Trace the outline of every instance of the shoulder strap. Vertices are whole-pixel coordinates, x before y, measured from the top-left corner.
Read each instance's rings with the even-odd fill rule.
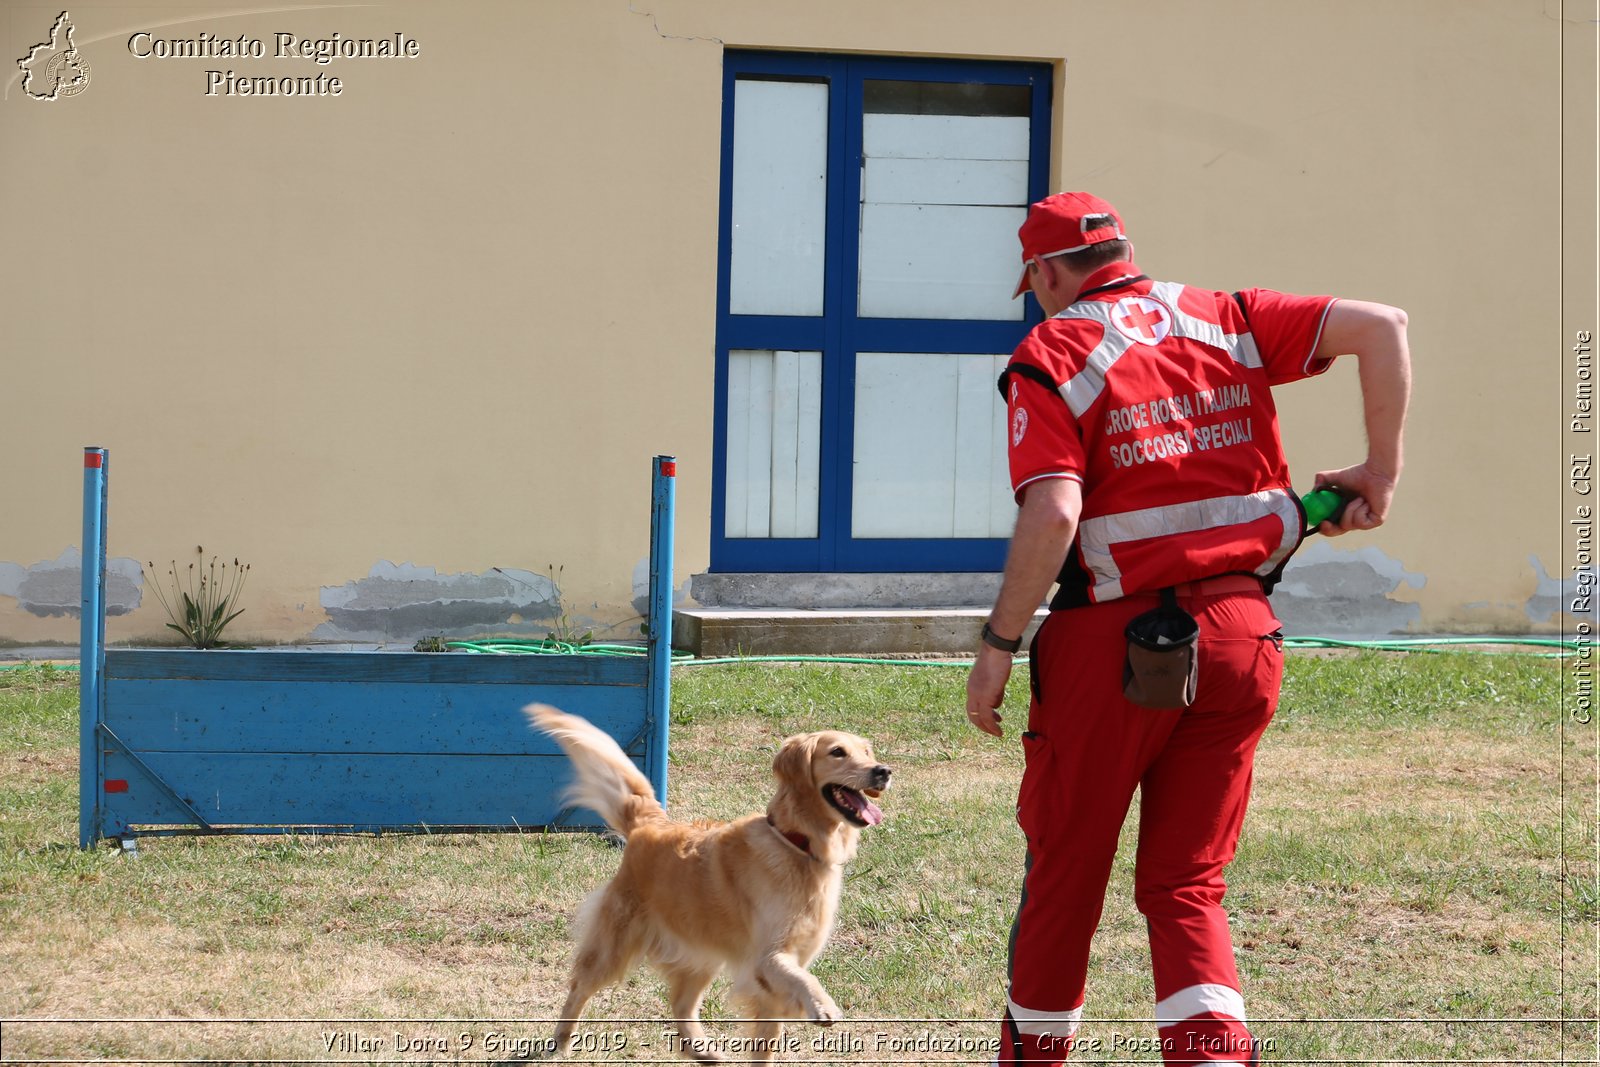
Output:
[[[1011,362],[999,377],[997,384],[1003,400],[1009,401],[1009,380],[1011,375],[1015,374],[1033,381],[1059,394],[1060,385],[1049,374],[1035,366],[1020,362]]]
[[[1248,329],[1250,325],[1248,312],[1241,291],[1235,291],[1232,295],[1234,300],[1237,305]]]
[[[1135,276],[1121,278],[1106,284],[1078,293],[1074,300],[1074,303],[1080,302],[1091,296],[1121,288],[1128,287],[1141,282],[1150,280],[1148,275],[1140,274]]]

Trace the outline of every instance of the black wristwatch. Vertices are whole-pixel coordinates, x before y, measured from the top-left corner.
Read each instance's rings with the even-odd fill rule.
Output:
[[[1017,639],[1006,639],[999,636],[986,621],[981,632],[983,642],[999,650],[1014,654],[1020,649],[1022,642],[1020,635]]]

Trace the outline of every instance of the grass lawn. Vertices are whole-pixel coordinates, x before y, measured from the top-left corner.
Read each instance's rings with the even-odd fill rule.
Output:
[[[507,1058],[547,1035],[565,980],[573,908],[617,866],[618,851],[592,835],[149,839],[132,859],[111,849],[77,850],[76,675],[29,667],[0,673],[0,1064],[39,1059],[427,1062]],[[1561,669],[1554,661],[1512,655],[1291,655],[1282,706],[1259,751],[1254,797],[1227,894],[1247,1005],[1270,1062],[1596,1062],[1595,727],[1562,726]],[[1019,888],[1023,842],[1014,820],[1026,672],[1013,676],[1006,740],[988,739],[965,724],[959,668],[744,665],[675,668],[671,798],[676,817],[727,818],[764,807],[776,743],[792,732],[838,726],[867,735],[896,773],[883,827],[864,832],[859,857],[847,872],[837,934],[813,969],[850,1018],[830,1032],[796,1024],[794,1061],[876,1063],[986,1062],[1004,992],[1005,944]],[[1095,946],[1083,1035],[1102,1049],[1075,1062],[1155,1062],[1152,994],[1143,922],[1131,905],[1133,815],[1129,819]],[[590,1005],[590,1060],[672,1061],[661,983],[645,970]],[[704,1011],[714,1033],[729,1013],[719,981]],[[934,1051],[947,1038],[964,1050]]]

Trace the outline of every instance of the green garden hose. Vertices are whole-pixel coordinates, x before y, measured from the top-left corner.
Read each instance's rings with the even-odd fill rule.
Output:
[[[1283,639],[1285,648],[1307,649],[1326,648],[1397,652],[1456,652],[1487,655],[1502,654],[1484,646],[1550,649],[1557,650],[1530,654],[1551,658],[1561,658],[1576,654],[1585,646],[1582,640],[1550,638],[1506,638],[1483,636],[1475,637],[1402,638],[1362,641],[1352,641],[1323,637],[1291,637]],[[697,658],[688,652],[673,651],[674,665],[703,666],[748,663],[817,663],[949,667],[969,667],[973,660],[940,659],[936,660],[854,656],[792,655],[768,655]],[[574,645],[548,640],[533,642],[499,641],[445,643],[446,647],[474,652],[500,654],[582,654],[643,656],[646,651],[643,646],[609,645]],[[1588,647],[1595,647],[1597,642],[1589,641]]]
[[[1509,638],[1486,636],[1400,638],[1356,641],[1324,637],[1285,637],[1283,647],[1295,649],[1345,649],[1390,652],[1456,653],[1478,655],[1506,654],[1496,648],[1553,650],[1524,653],[1545,658],[1566,658],[1600,646],[1600,642],[1555,638]],[[508,655],[591,655],[621,657],[643,657],[648,651],[641,645],[601,644],[580,645],[552,640],[532,641],[486,640],[445,642],[445,648],[479,654]],[[926,667],[970,667],[971,659],[911,659],[861,656],[769,655],[698,658],[686,651],[673,650],[673,665],[704,666],[749,663],[816,663]],[[34,665],[25,661],[12,664],[0,664],[0,671],[16,670]],[[77,671],[76,664],[55,666],[56,670]]]

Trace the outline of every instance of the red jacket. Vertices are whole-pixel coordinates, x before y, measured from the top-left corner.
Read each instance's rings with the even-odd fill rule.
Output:
[[[1083,485],[1083,510],[1053,608],[1096,602],[1226,573],[1273,574],[1296,548],[1304,531],[1305,516],[1291,487],[1270,387],[1322,372],[1328,364],[1313,358],[1332,297],[1293,296],[1259,288],[1229,294],[1151,280],[1126,261],[1095,272],[1073,305],[1037,326],[1016,350],[1000,384],[1008,402],[1011,476],[1020,503],[1027,485],[1044,478],[1071,477]]]

